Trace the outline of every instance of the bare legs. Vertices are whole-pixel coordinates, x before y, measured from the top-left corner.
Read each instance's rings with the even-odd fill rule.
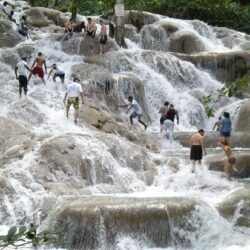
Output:
[[[231,181],[232,169],[232,164],[228,161],[227,160],[224,166],[224,172],[226,176],[226,178],[230,181]]]

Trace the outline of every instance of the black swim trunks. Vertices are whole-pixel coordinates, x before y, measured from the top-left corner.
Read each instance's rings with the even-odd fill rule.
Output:
[[[191,146],[190,159],[195,161],[197,160],[201,160],[202,158],[202,146],[200,145],[193,145]]]
[[[106,45],[104,44],[106,44],[108,37],[107,39],[107,35],[102,35],[100,39],[100,44]]]
[[[63,73],[64,74],[56,73],[55,72],[54,77],[59,77],[60,79],[64,79],[65,78],[65,74]]]
[[[18,80],[19,78],[19,88],[23,88],[25,93],[27,92],[27,86],[28,84],[27,77],[23,75],[19,75]]]

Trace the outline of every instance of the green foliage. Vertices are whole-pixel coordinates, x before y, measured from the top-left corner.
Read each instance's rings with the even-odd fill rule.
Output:
[[[248,85],[250,78],[250,74],[247,74],[247,75],[233,83],[227,85],[216,91],[216,93],[210,94],[206,96],[203,96],[201,101],[205,109],[206,113],[208,117],[214,117],[215,110],[214,108],[215,104],[219,102],[221,97],[226,96],[231,97],[237,95],[237,92],[245,90],[248,86]]]
[[[3,249],[10,246],[16,248],[21,247],[27,245],[31,245],[34,247],[36,247],[40,245],[50,244],[54,242],[58,233],[47,230],[38,233],[37,230],[38,226],[33,224],[29,224],[31,225],[27,229],[27,227],[22,225],[18,227],[14,226],[10,228],[7,234],[8,235],[1,235],[0,238],[0,249]]]

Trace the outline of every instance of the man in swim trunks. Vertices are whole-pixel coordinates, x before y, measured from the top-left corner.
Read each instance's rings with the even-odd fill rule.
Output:
[[[47,73],[47,69],[46,62],[44,58],[42,53],[40,52],[39,52],[37,57],[35,59],[33,64],[31,68],[32,69],[29,75],[28,81],[28,83],[32,75],[38,75],[42,80],[45,86],[44,74],[43,67],[44,65],[46,75]],[[36,63],[36,67],[35,65]]]
[[[142,110],[138,103],[134,100],[132,96],[129,96],[128,98],[129,104],[124,105],[120,105],[117,107],[128,107],[127,111],[125,112],[127,113],[133,108],[134,110],[132,114],[130,116],[130,122],[132,126],[133,124],[133,118],[139,117],[138,118],[138,122],[144,125],[145,130],[147,129],[147,125],[141,120],[142,114]]]
[[[101,30],[100,46],[100,55],[104,54],[106,51],[106,43],[108,39],[107,34],[107,28],[103,21],[104,20],[100,20]]]
[[[61,80],[62,84],[64,84],[65,74],[64,70],[59,66],[57,64],[53,64],[52,67],[52,68],[49,73],[48,76],[48,80],[53,70],[55,71],[54,75],[53,76],[53,81],[56,82],[56,77],[59,77]]]
[[[87,18],[87,22],[86,31],[87,35],[94,37],[97,29],[97,27],[94,21],[93,22],[91,18]]]
[[[81,97],[82,104],[84,103],[83,98],[83,93],[79,78],[75,77],[73,80],[73,81],[67,88],[63,102],[66,104],[66,117],[68,118],[70,107],[73,103],[74,111],[75,109],[74,116],[74,123],[77,124],[77,120],[79,111],[79,98]],[[66,102],[66,98],[67,100],[67,105]]]
[[[205,130],[201,129],[199,131],[191,136],[190,145],[191,146],[190,159],[192,160],[193,164],[193,168],[192,173],[194,170],[194,166],[196,161],[198,161],[199,164],[201,164],[201,161],[203,154],[206,155],[206,150],[204,144],[204,131]]]
[[[24,94],[26,95],[28,89],[27,88],[28,83],[27,79],[26,68],[29,71],[31,71],[29,67],[27,66],[26,57],[24,57],[16,64],[15,71],[16,79],[20,80],[19,81],[19,95],[21,98],[22,94],[22,87],[24,91]]]

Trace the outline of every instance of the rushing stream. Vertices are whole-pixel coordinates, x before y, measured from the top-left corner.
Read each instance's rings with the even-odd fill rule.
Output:
[[[156,19],[152,23],[144,26],[140,33],[126,38],[127,49],[115,47],[102,57],[98,55],[87,57],[80,49],[85,40],[81,37],[72,37],[72,43],[78,53],[69,53],[65,47],[70,47],[68,41],[62,42],[59,34],[36,28],[31,33],[29,39],[23,40],[11,48],[0,47],[0,121],[1,125],[0,134],[1,151],[0,166],[0,209],[1,232],[14,225],[36,223],[43,228],[47,226],[64,229],[61,247],[65,249],[117,249],[121,250],[156,249],[177,250],[181,249],[206,250],[250,250],[250,218],[249,201],[250,191],[249,178],[242,179],[234,178],[232,182],[227,181],[222,172],[209,170],[209,154],[223,158],[222,150],[218,147],[208,149],[208,155],[202,165],[197,167],[197,171],[192,174],[189,159],[189,148],[175,140],[172,144],[159,134],[159,109],[166,100],[174,104],[180,115],[180,124],[175,126],[175,132],[193,132],[200,128],[211,131],[214,123],[224,109],[230,112],[234,127],[237,122],[239,111],[244,100],[224,97],[215,106],[216,110],[215,117],[208,119],[199,97],[215,91],[225,85],[212,72],[181,58],[181,53],[172,49],[171,37],[163,30],[161,24],[167,24],[177,28],[179,33],[191,33],[199,43],[199,48],[192,56],[220,55],[242,51],[240,44],[250,39],[244,34],[228,30],[227,43],[221,39],[215,29],[199,21],[186,21],[151,15]],[[18,85],[14,72],[14,66],[20,55],[32,55],[29,66],[39,50],[44,53],[49,70],[54,62],[60,65],[66,72],[65,87],[57,78],[57,83],[53,82],[51,76],[44,87],[39,78],[33,77],[29,85],[27,97],[18,98]],[[75,74],[81,75],[85,94],[85,103],[80,113],[79,126],[73,125],[73,108],[67,121],[63,99],[67,85]],[[129,140],[119,133],[103,132],[86,119],[94,118],[94,113],[84,113],[93,106],[96,113],[101,110],[105,117],[111,114],[113,119],[136,138]],[[144,119],[150,124],[145,132],[138,122],[132,127],[123,109],[117,109],[118,102],[124,104],[129,93],[137,97],[145,113]],[[112,90],[108,95],[109,101],[99,93],[92,95],[88,88],[92,83],[85,73],[74,69],[75,65],[82,65],[83,70],[92,65],[100,68],[90,68],[89,74],[98,78],[94,84],[101,82],[109,77],[112,82]],[[235,154],[250,154],[248,146],[234,148]]]

